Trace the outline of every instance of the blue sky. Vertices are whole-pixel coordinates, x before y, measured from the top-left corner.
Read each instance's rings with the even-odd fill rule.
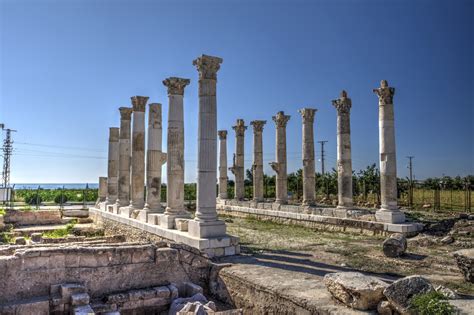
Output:
[[[331,103],[343,88],[347,90],[353,104],[351,116],[353,168],[357,170],[378,161],[378,102],[371,89],[378,87],[382,78],[397,89],[394,96],[399,177],[407,176],[407,155],[414,155],[415,176],[420,179],[432,176],[474,174],[473,136],[474,42],[473,1],[354,1],[124,1],[84,0],[80,1],[0,0],[0,122],[19,131],[14,134],[16,151],[12,163],[12,182],[97,182],[97,177],[106,175],[108,127],[119,125],[119,106],[128,106],[132,95],[148,95],[151,102],[163,103],[164,131],[168,110],[166,90],[160,81],[169,76],[191,78],[185,93],[185,137],[186,183],[196,179],[197,113],[197,72],[191,61],[203,53],[222,57],[224,61],[218,76],[218,129],[229,129],[228,151],[230,164],[234,146],[234,134],[231,128],[237,118],[242,118],[248,123],[255,118],[268,120],[264,133],[265,172],[273,174],[267,164],[274,159],[275,127],[270,117],[281,109],[292,116],[288,126],[288,155],[290,172],[301,167],[301,118],[297,111],[301,107],[318,107],[315,122],[315,140],[327,140],[327,169],[336,163],[336,112]],[[246,134],[246,168],[250,168],[252,156],[252,132],[250,127]],[[321,150],[316,146],[318,159]],[[322,165],[317,160],[317,171]]]

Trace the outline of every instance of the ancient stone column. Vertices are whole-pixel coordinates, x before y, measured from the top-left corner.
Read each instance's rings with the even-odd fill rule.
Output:
[[[161,188],[162,166],[166,161],[167,156],[162,151],[162,105],[158,103],[149,104],[148,128],[147,149],[146,180],[146,185],[147,189],[146,194],[146,201],[144,210],[157,213],[161,212]]]
[[[131,154],[131,117],[133,110],[132,108],[124,107],[120,107],[119,109],[121,117],[120,127],[119,150],[119,168],[118,191],[118,196],[116,204],[117,207],[124,207],[130,205],[130,176]]]
[[[99,184],[98,195],[98,199],[96,203],[96,207],[100,207],[100,204],[102,204],[105,202],[107,195],[108,188],[107,185],[107,177],[99,177]]]
[[[204,238],[222,236],[226,234],[226,227],[223,221],[217,220],[216,201],[217,154],[217,108],[216,91],[217,73],[223,60],[218,57],[203,55],[192,62],[199,72],[199,110],[198,133],[198,164],[197,187],[197,206],[195,218],[189,222],[189,234],[194,237]]]
[[[184,173],[185,169],[184,152],[184,114],[183,109],[184,89],[190,83],[190,79],[171,77],[164,80],[163,83],[167,88],[169,102],[168,121],[167,144],[168,157],[167,162],[167,207],[164,216],[160,217],[160,226],[170,229],[175,228],[175,218],[189,218],[190,214],[186,211],[184,203]]]
[[[352,170],[350,128],[350,119],[351,99],[347,97],[347,93],[343,90],[339,99],[333,100],[332,104],[337,110],[337,161],[338,183],[338,204],[337,208],[342,209],[347,209],[353,207],[352,180]]]
[[[373,90],[379,99],[379,141],[380,165],[381,209],[376,212],[376,220],[391,223],[401,223],[405,221],[405,215],[398,209],[397,202],[397,181],[396,158],[395,133],[394,126],[394,115],[393,96],[396,90],[392,87],[389,87],[386,80],[381,80],[381,87]]]
[[[219,199],[228,199],[227,188],[227,180],[228,182],[227,171],[227,130],[218,130],[219,140],[219,193],[218,195]]]
[[[244,179],[245,175],[244,162],[244,135],[247,128],[245,124],[243,119],[237,119],[236,125],[232,127],[234,129],[236,138],[235,145],[235,153],[233,157],[233,167],[229,168],[234,175],[235,176],[234,197],[235,200],[243,200],[245,194]]]
[[[253,127],[254,134],[253,141],[254,146],[253,151],[253,163],[252,167],[253,175],[253,201],[260,202],[264,201],[264,184],[263,161],[263,142],[262,137],[264,125],[266,124],[266,120],[256,120],[249,122]]]
[[[143,209],[144,203],[145,167],[145,110],[146,104],[149,98],[142,96],[135,96],[131,98],[133,109],[132,134],[131,174],[131,197],[130,210],[136,210]]]
[[[314,141],[314,117],[317,109],[309,108],[304,108],[298,111],[302,117],[302,149],[303,171],[303,205],[309,206],[310,205],[314,205],[315,201],[315,164]]]
[[[283,111],[280,111],[274,116],[272,118],[275,123],[276,127],[276,161],[269,164],[276,173],[276,198],[275,202],[279,204],[287,204],[287,160],[286,137],[286,126],[291,116],[285,115]]]
[[[109,136],[108,159],[108,170],[107,191],[106,204],[107,206],[115,203],[118,193],[118,172],[119,150],[119,128],[111,127],[109,130]]]

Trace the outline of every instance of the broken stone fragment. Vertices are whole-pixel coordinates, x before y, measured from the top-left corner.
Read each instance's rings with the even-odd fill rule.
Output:
[[[473,269],[474,265],[474,248],[469,248],[471,249],[465,249],[457,251],[454,254],[455,259],[456,259],[458,266],[464,276],[465,280],[469,282],[474,283],[474,273]]]
[[[394,311],[388,301],[382,301],[378,304],[377,309],[377,311],[379,315],[393,315],[394,313]]]
[[[406,238],[403,234],[395,233],[397,234],[393,234],[383,242],[383,251],[385,256],[395,258],[395,257],[399,257],[404,254],[407,248],[407,242]]]
[[[324,282],[328,290],[332,295],[332,296],[346,305],[359,310],[367,310],[376,309],[378,304],[383,298],[383,291],[388,285],[388,284],[376,277],[364,275],[358,272],[340,272],[338,273],[329,273],[324,278]]]
[[[31,241],[36,243],[40,243],[42,240],[42,233],[32,233],[31,236]]]
[[[441,243],[445,245],[446,245],[450,244],[454,242],[454,238],[450,235],[448,235],[446,236],[440,240]]]
[[[26,239],[23,237],[19,237],[15,238],[15,245],[26,245]]]
[[[438,286],[437,286],[435,290],[440,293],[444,295],[447,299],[451,299],[451,300],[455,299],[459,299],[460,298],[458,294],[452,290],[444,286],[440,285]]]
[[[406,277],[398,280],[389,285],[383,292],[383,293],[393,307],[401,314],[410,314],[410,302],[413,296],[430,292],[434,290],[434,289],[430,282],[424,278],[418,275],[414,275],[412,276]]]

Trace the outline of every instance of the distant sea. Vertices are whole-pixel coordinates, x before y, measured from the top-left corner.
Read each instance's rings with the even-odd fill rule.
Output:
[[[98,184],[96,183],[29,183],[25,184],[21,183],[16,183],[14,187],[16,189],[36,189],[39,187],[43,189],[58,189],[62,188],[67,189],[85,189],[88,185],[88,188],[93,189],[98,189]]]

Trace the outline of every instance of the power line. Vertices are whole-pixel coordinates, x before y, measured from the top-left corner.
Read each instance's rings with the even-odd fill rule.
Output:
[[[321,144],[321,159],[322,171],[322,175],[326,174],[325,173],[325,157],[324,144],[328,142],[329,141],[323,140],[323,141],[319,141],[317,142]]]
[[[11,133],[17,131],[7,128],[5,128],[4,124],[0,124],[1,128],[6,131],[6,136],[3,145],[3,159],[4,157],[3,166],[3,172],[2,177],[3,187],[7,188],[10,184],[10,163],[11,157],[13,150],[13,141],[11,137]]]

